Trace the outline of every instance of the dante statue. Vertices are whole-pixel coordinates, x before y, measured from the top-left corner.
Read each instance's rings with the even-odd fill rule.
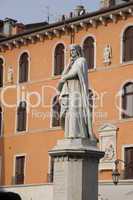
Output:
[[[70,46],[70,58],[71,56],[70,62],[63,72],[58,86],[60,103],[61,103],[61,111],[60,115],[61,125],[65,132],[65,138],[89,138],[95,141],[95,137],[92,131],[92,125],[91,114],[89,106],[88,85],[88,67],[86,59],[83,56],[82,50],[80,46],[75,44],[74,44]]]

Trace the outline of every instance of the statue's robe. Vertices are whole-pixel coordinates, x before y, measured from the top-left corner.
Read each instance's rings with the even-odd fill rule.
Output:
[[[61,112],[60,116],[61,120],[61,125],[65,132],[65,138],[93,138],[92,129],[91,113],[89,107],[88,84],[88,66],[85,58],[81,57],[79,57],[67,68],[63,71],[62,77],[65,81],[63,85],[59,85],[60,90],[61,106]]]

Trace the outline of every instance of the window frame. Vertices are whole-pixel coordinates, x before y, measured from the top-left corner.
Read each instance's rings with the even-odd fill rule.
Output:
[[[94,67],[91,69],[88,68],[89,73],[91,71],[95,71],[96,69],[96,61],[97,51],[97,47],[96,43],[97,45],[96,40],[96,36],[92,34],[88,34],[84,36],[81,42],[82,51],[83,49],[84,43],[85,41],[88,37],[93,38],[94,42]]]
[[[24,50],[19,54],[17,62],[18,69],[17,72],[17,82],[18,86],[20,84],[25,84],[29,82],[30,81],[31,73],[30,75],[31,71],[31,56],[29,51],[28,50]],[[28,57],[28,78],[26,82],[20,82],[19,80],[20,66],[20,60],[21,56],[25,53],[27,53]]]
[[[64,42],[65,41],[60,41],[56,43],[55,43],[54,47],[52,51],[52,67],[53,65],[52,70],[52,76],[56,77],[61,76],[61,74],[57,75],[55,75],[55,51],[58,45],[62,44],[64,47],[64,69],[66,65],[66,46]]]
[[[133,23],[127,23],[123,28],[120,35],[120,64],[124,64],[122,65],[133,63],[133,59],[132,61],[123,61],[123,53],[124,55],[123,48],[124,50],[123,44],[123,40],[124,34],[125,32],[128,28],[133,26]]]
[[[23,157],[21,156],[25,157],[24,168],[24,181],[22,185],[23,185],[25,184],[26,174],[27,160],[27,154],[25,153],[20,153],[22,154],[18,154],[14,155],[13,162],[13,175],[12,179],[13,177],[12,181],[13,185],[20,185],[22,184],[16,184],[15,180],[16,178],[15,174],[16,176],[16,158],[19,157]]]
[[[3,70],[4,66],[3,67],[4,62],[3,59],[0,58],[1,61],[0,62],[2,62],[2,64],[0,64],[0,73],[2,70],[2,76],[0,78],[1,79],[0,84],[0,88],[3,88],[3,76],[4,76],[3,72],[4,68]]]
[[[60,95],[56,95],[52,98],[51,105],[51,113],[50,111],[51,115],[50,114],[51,118],[50,123],[50,128],[54,129],[62,127],[60,126],[60,122],[59,121],[59,126],[53,126],[53,104],[54,98],[55,98]],[[60,107],[61,109],[61,106]]]
[[[124,179],[128,180],[126,179],[132,179],[133,179],[133,160],[132,161],[132,165],[129,161],[128,163],[127,160],[126,153],[127,149],[132,149],[132,158],[133,156],[133,147],[126,147],[125,150],[124,154],[125,152],[125,164],[126,162],[125,166],[125,170],[124,173],[125,171],[124,175]],[[129,165],[132,166],[131,169],[132,167],[132,174],[131,178],[130,177],[129,172],[130,174],[129,169]],[[126,165],[127,165],[127,166],[126,167]]]
[[[133,54],[132,52],[132,57],[131,55],[132,59],[130,58],[127,58],[126,55],[127,49],[129,52],[130,46],[132,44],[128,43],[130,44],[127,48],[127,41],[126,43],[127,35],[128,33],[126,32],[130,31],[131,28],[132,30],[132,34],[133,32],[133,26],[130,26],[126,28],[123,34],[123,51],[122,60],[124,63],[127,62],[133,62]],[[130,41],[130,39],[127,40]],[[133,40],[133,38],[131,39]],[[133,43],[133,41],[131,42]]]
[[[15,114],[16,112],[15,126],[15,133],[19,134],[18,133],[24,134],[28,132],[28,105],[26,101],[27,100],[21,100],[20,102],[19,100],[19,104],[16,106],[16,110]],[[22,131],[18,131],[18,127],[17,129],[18,125],[18,115],[17,111],[18,113],[18,108],[21,102],[26,102],[26,130]]]
[[[3,85],[4,86],[0,87],[0,91],[5,85],[5,68],[6,62],[5,61],[5,57],[4,57],[0,55],[0,59],[4,60],[3,61]]]
[[[3,157],[0,153],[0,186],[2,183],[2,176],[3,164]]]
[[[2,109],[1,114],[2,117],[1,122],[1,127],[0,134],[0,138],[3,137],[4,133],[3,135],[3,118],[4,120],[3,113],[3,106],[0,106],[1,111]]]
[[[121,89],[122,92],[120,93],[122,93],[120,99],[121,99],[120,104],[120,109],[121,107],[120,112],[120,119],[125,120],[133,119],[133,116],[129,117],[131,116],[128,116],[122,112],[123,110],[123,102],[124,92],[123,92],[125,89],[126,85],[131,84],[133,85],[133,81],[131,80],[132,81],[128,81],[124,83]],[[126,98],[129,94],[128,92],[128,95],[126,92]],[[133,93],[132,91],[130,94],[132,94],[133,97]],[[125,116],[125,117],[124,118],[124,116]],[[126,116],[127,116],[127,117],[126,118]]]
[[[133,148],[133,144],[125,144],[127,145],[123,145],[122,148],[121,156],[122,160],[126,162],[125,155],[125,149],[128,148]],[[125,172],[125,163],[123,162],[121,162],[121,170]],[[131,179],[125,179],[125,177],[123,177],[125,181],[126,180],[133,180],[133,178]]]

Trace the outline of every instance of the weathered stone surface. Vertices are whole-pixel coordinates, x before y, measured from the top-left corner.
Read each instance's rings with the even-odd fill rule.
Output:
[[[57,146],[56,146],[48,153],[55,159],[54,166],[54,200],[97,200],[98,196],[98,167],[99,159],[103,157],[104,153],[99,151],[96,146],[97,145],[93,143],[86,139],[80,139],[70,139],[60,140],[57,142]]]

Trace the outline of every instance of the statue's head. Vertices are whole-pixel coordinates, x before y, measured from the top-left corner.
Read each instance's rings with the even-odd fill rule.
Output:
[[[70,46],[70,54],[72,59],[75,59],[82,56],[83,55],[82,50],[80,46],[81,45],[73,44],[71,45]]]

